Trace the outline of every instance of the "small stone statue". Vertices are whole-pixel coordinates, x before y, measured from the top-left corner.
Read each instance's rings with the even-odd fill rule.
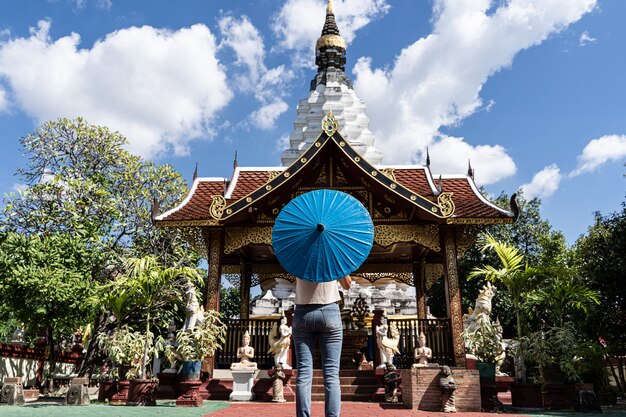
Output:
[[[284,403],[286,401],[283,394],[285,379],[286,381],[286,376],[284,372],[283,373],[283,368],[281,362],[274,367],[275,372],[271,375],[272,381],[273,395],[272,402]]]
[[[173,318],[168,327],[168,335],[167,339],[163,344],[166,345],[174,346],[176,342],[175,332],[176,330],[176,324]],[[173,357],[169,358],[170,364],[169,368],[163,370],[164,373],[177,373],[176,364],[176,359]]]
[[[275,367],[279,366],[280,363],[282,369],[292,369],[287,363],[288,350],[290,346],[292,330],[287,324],[287,318],[283,315],[280,322],[280,327],[275,323],[269,335],[270,347],[268,352],[274,354]]]
[[[399,353],[398,347],[399,341],[399,332],[395,323],[393,323],[390,330],[387,324],[387,318],[384,314],[381,318],[381,324],[376,327],[377,344],[380,352],[380,364],[376,369],[385,369],[387,363],[393,364],[393,358],[395,354]],[[391,335],[391,337],[387,336],[388,328]]]
[[[398,385],[401,380],[401,376],[395,372],[396,369],[394,365],[390,363],[387,363],[384,375],[385,393],[385,402],[392,403],[398,403]]]
[[[237,356],[240,360],[240,362],[231,364],[231,369],[257,369],[257,363],[250,360],[254,357],[254,347],[249,346],[250,340],[250,336],[247,330],[242,337],[242,346],[238,348],[237,352]]]
[[[456,412],[455,403],[454,392],[456,389],[456,385],[454,380],[451,374],[450,368],[446,365],[441,367],[439,384],[442,394],[442,411],[448,413],[452,413]]]
[[[496,353],[495,362],[495,366],[496,376],[508,376],[507,374],[502,372],[501,369],[502,366],[506,357],[506,347],[502,339],[503,328],[497,318],[495,323],[496,329],[496,336],[497,344],[499,347]]]
[[[25,334],[24,325],[23,323],[13,332],[12,337],[12,341],[11,339],[12,344],[23,344],[24,342],[24,336]]]
[[[426,337],[422,330],[418,340],[419,345],[414,352],[414,357],[416,361],[416,366],[426,366],[429,364],[429,360],[432,359],[432,350],[426,346]]]
[[[186,317],[185,321],[183,325],[183,330],[193,331],[197,322],[202,323],[204,317],[204,313],[203,309],[199,304],[194,285],[190,281],[184,286],[186,301]]]

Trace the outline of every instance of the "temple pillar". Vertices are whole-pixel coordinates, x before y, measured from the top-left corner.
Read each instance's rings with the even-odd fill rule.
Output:
[[[451,323],[453,349],[456,367],[466,367],[465,356],[465,349],[463,340],[461,334],[463,331],[461,298],[458,273],[456,240],[454,227],[441,227],[442,239],[442,246],[444,250],[444,275],[446,299],[447,310]]]
[[[250,311],[250,292],[252,273],[252,264],[248,262],[242,262],[241,266],[240,281],[239,296],[240,294],[240,319],[248,319]]]
[[[426,304],[426,286],[425,265],[425,261],[423,258],[418,262],[414,262],[412,271],[413,275],[414,283],[416,291],[417,311],[417,315],[418,319],[427,319]]]
[[[217,229],[209,229],[205,234],[205,238],[208,250],[208,273],[206,287],[206,296],[205,311],[214,310],[219,311],[219,298],[221,281],[222,265],[222,258],[224,243],[224,230],[215,228]],[[207,357],[203,362],[202,371],[212,373],[214,366],[214,357]]]

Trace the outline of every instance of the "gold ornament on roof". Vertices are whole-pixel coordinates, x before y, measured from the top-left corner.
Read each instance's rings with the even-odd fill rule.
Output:
[[[437,201],[441,211],[442,217],[450,217],[454,213],[455,209],[455,205],[452,199],[453,192],[442,192],[438,197]]]
[[[212,201],[209,210],[210,215],[215,219],[220,219],[222,215],[227,204],[226,199],[221,195],[211,195]]]
[[[322,119],[322,128],[325,133],[329,136],[332,136],[338,129],[338,124],[332,112],[333,111],[329,109],[329,111],[326,116]]]

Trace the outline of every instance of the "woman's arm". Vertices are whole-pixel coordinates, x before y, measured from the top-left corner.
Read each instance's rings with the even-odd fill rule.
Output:
[[[348,275],[344,277],[339,279],[339,282],[342,287],[347,290],[350,288],[352,280],[350,275]]]

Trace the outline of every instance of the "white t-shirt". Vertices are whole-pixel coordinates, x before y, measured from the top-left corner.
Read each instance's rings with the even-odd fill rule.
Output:
[[[296,278],[296,292],[295,305],[315,304],[329,304],[334,303],[340,300],[338,281],[320,282],[321,283],[307,281]]]

